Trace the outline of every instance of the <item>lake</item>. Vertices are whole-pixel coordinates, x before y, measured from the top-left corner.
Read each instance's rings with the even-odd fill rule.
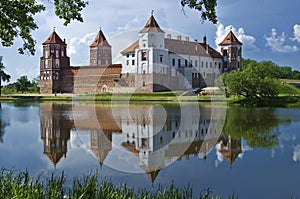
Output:
[[[71,181],[75,175],[80,177],[84,173],[97,171],[101,179],[109,179],[116,184],[125,183],[129,186],[156,190],[158,186],[169,186],[173,181],[176,186],[181,187],[192,185],[194,193],[200,193],[203,189],[211,188],[215,194],[220,194],[226,197],[235,193],[241,198],[283,198],[300,197],[300,109],[268,108],[252,108],[230,107],[208,103],[199,105],[194,103],[184,103],[180,105],[167,103],[150,103],[136,104],[108,103],[100,104],[75,101],[70,103],[54,102],[33,103],[28,102],[20,103],[1,103],[0,116],[0,167],[24,171],[26,169],[33,175],[41,174],[48,176],[52,173],[59,174],[65,170],[67,181]]]

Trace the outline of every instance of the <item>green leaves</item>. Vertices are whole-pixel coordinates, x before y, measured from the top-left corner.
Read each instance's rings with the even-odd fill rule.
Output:
[[[241,72],[234,71],[230,73],[225,75],[225,84],[227,88],[228,95],[236,95],[243,96],[247,98],[252,98],[260,101],[264,98],[270,98],[277,96],[279,93],[280,84],[277,78],[279,75],[279,67],[274,63],[265,61],[258,63],[254,61],[248,60],[243,61],[243,65],[244,70]]]
[[[55,14],[60,18],[65,20],[64,25],[68,25],[71,21],[72,20],[77,20],[81,22],[83,22],[83,19],[80,12],[88,5],[88,2],[87,2],[80,0],[54,0],[55,10]]]
[[[35,46],[36,42],[32,36],[31,31],[36,30],[38,27],[33,17],[37,14],[45,10],[45,6],[39,3],[35,0],[0,0],[0,41],[2,46],[8,47],[13,45],[16,38],[21,38],[23,41],[23,45],[18,50],[19,54],[23,54],[27,53],[33,55],[35,54]],[[80,12],[89,4],[82,0],[54,0],[55,14],[60,18],[65,20],[64,25],[68,24],[73,20],[83,21],[83,19]]]
[[[19,36],[23,41],[23,46],[18,49],[20,54],[25,54],[23,53],[28,52],[34,56],[35,50],[35,40],[32,38],[31,31],[38,28],[33,18],[34,15],[44,10],[46,8],[42,4],[38,4],[35,0],[5,0],[0,2],[0,40],[2,45],[7,47],[13,45],[13,41]]]
[[[201,12],[201,19],[204,21],[208,20],[215,24],[219,21],[217,19],[216,12],[217,0],[181,0],[181,4],[183,7],[187,6],[192,9],[194,9]]]

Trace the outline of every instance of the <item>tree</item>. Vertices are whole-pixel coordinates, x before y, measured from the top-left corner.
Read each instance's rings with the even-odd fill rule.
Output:
[[[277,65],[273,63],[268,61],[264,61],[259,63],[252,61],[247,60],[247,64],[242,66],[245,68],[242,72],[234,71],[223,75],[228,95],[234,95],[243,96],[250,99],[255,99],[260,102],[263,99],[275,97],[279,94],[280,83],[277,79],[280,73]]]
[[[23,93],[27,91],[28,91],[28,89],[31,85],[30,81],[28,80],[27,76],[21,76],[18,80],[17,78],[17,83],[16,81],[15,86],[17,91],[21,91]]]
[[[38,27],[33,17],[37,14],[45,10],[45,4],[37,3],[36,0],[0,0],[0,39],[2,46],[8,47],[13,45],[15,39],[19,37],[23,40],[23,46],[18,49],[20,54],[28,53],[34,56],[35,52],[35,44],[36,42],[32,36],[31,31],[36,30]],[[55,8],[55,14],[60,18],[64,20],[64,25],[68,25],[72,20],[83,22],[83,18],[81,12],[88,4],[88,2],[84,0],[52,0]],[[183,8],[187,6],[200,12],[203,21],[208,20],[216,24],[217,20],[216,12],[217,0],[181,0],[181,4]]]
[[[5,73],[4,71],[5,67],[3,63],[2,62],[3,58],[4,57],[0,56],[0,95],[1,97],[1,93],[2,81],[6,81],[9,82],[9,81],[11,77],[11,76]]]
[[[227,108],[226,115],[226,119],[222,131],[221,136],[230,136],[234,139],[238,139],[242,138],[246,140],[247,144],[251,147],[268,148],[268,149],[272,148],[278,144],[278,138],[280,134],[278,131],[278,126],[281,124],[290,124],[291,120],[283,118],[277,118],[274,109],[247,109],[232,107]]]
[[[200,12],[202,20],[204,21],[208,20],[215,24],[217,23],[216,8],[217,4],[217,0],[181,0],[181,4],[183,7],[187,6],[192,9],[194,9]]]
[[[1,45],[7,47],[12,46],[15,39],[19,37],[23,40],[23,46],[18,49],[19,53],[23,54],[26,52],[34,56],[35,50],[35,41],[32,36],[31,31],[32,31],[38,28],[34,19],[33,16],[45,10],[45,6],[42,4],[36,2],[36,0],[2,0],[0,3],[0,37]],[[83,0],[54,0],[55,14],[60,18],[65,20],[64,25],[68,25],[72,20],[77,20],[81,22],[84,21],[80,13],[88,4],[88,3]]]

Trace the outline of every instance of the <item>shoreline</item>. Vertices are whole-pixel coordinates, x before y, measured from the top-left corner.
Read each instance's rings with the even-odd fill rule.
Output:
[[[300,95],[283,95],[270,99],[264,99],[260,102],[254,102],[244,98],[238,97],[225,98],[225,97],[221,95],[217,95],[195,96],[179,96],[169,92],[167,93],[135,93],[131,94],[127,93],[123,94],[94,94],[96,95],[90,94],[18,94],[2,95],[0,98],[0,102],[43,102],[50,101],[83,102],[110,102],[112,101],[119,102],[142,103],[182,103],[180,102],[189,103],[216,103],[225,104],[229,106],[250,107],[261,107],[284,108],[300,108]]]

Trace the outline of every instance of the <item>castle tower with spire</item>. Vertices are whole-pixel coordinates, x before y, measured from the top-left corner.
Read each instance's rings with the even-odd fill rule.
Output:
[[[57,34],[54,29],[48,38],[43,44],[43,55],[40,59],[40,93],[55,93],[62,92],[61,82],[63,78],[62,75],[62,70],[70,67],[70,60],[67,54],[67,46],[65,42]]]
[[[228,72],[234,70],[241,71],[242,69],[242,44],[237,38],[232,31],[230,31],[221,43],[217,44],[221,47],[221,53],[223,57],[224,60],[223,67],[224,72]]]
[[[112,48],[111,46],[106,39],[101,29],[100,29],[92,44],[90,46],[90,65],[92,66],[103,65],[107,65],[112,64]]]

